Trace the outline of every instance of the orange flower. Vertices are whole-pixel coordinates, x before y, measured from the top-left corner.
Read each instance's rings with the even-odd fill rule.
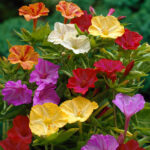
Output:
[[[10,53],[8,57],[8,59],[12,64],[16,64],[18,63],[23,67],[21,68],[26,69],[28,70],[32,69],[33,65],[38,63],[39,54],[36,52],[35,52],[33,47],[28,45],[17,45],[12,47],[11,47],[9,51]]]
[[[28,6],[23,6],[20,8],[19,9],[19,15],[23,15],[26,20],[29,21],[32,19],[36,19],[40,17],[41,16],[47,16],[49,12],[48,8],[46,8],[44,4],[41,2],[37,3],[31,4]]]
[[[57,6],[56,4],[56,10],[61,12],[62,13],[62,17],[63,16],[67,19],[73,19],[75,17],[79,17],[85,13],[75,4],[71,2],[62,1],[61,0]]]

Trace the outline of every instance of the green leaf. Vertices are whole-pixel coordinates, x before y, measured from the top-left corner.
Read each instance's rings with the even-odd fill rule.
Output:
[[[141,71],[130,71],[129,76],[128,74],[127,79],[132,79],[139,78],[143,77],[148,76],[148,75]]]
[[[129,93],[134,91],[136,89],[130,88],[119,87],[119,88],[114,89],[118,92],[123,93]]]

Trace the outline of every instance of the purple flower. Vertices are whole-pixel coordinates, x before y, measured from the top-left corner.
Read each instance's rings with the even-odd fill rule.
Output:
[[[121,111],[127,118],[129,118],[136,113],[144,108],[145,101],[142,95],[141,94],[137,94],[131,97],[127,95],[120,93],[116,95],[115,100],[112,101]]]
[[[35,70],[30,74],[30,78],[29,82],[32,83],[32,82],[36,82],[37,85],[39,85],[43,83],[49,84],[48,83],[56,84],[57,82],[58,76],[58,72],[59,66],[52,63],[43,59],[39,58],[38,60],[38,64],[35,66]]]
[[[51,84],[40,84],[42,85],[38,85],[40,86],[36,89],[33,100],[33,105],[41,104],[42,106],[42,104],[50,102],[55,104],[59,104],[60,100],[60,99],[55,90],[53,90],[57,87],[55,85]]]
[[[119,145],[117,142],[117,141],[113,136],[109,135],[105,135],[99,134],[101,135],[96,134],[98,135],[92,135],[92,136],[86,145],[81,148],[81,150],[116,150],[116,149]]]
[[[21,84],[21,80],[19,80],[15,82],[13,81],[9,81],[5,84],[5,88],[3,89],[2,90],[2,95],[4,96],[3,100],[7,101],[8,104],[12,104],[16,106],[23,104],[27,104],[31,103],[32,94],[32,90],[28,89],[26,85],[25,84]]]

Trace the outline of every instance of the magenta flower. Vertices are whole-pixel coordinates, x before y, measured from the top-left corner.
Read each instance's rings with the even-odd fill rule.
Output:
[[[119,145],[117,141],[113,136],[109,135],[105,135],[99,134],[101,135],[96,134],[98,135],[92,135],[90,139],[86,145],[81,148],[81,150],[116,150],[116,149]]]
[[[4,96],[3,100],[7,101],[7,102],[9,105],[12,104],[16,106],[23,104],[27,104],[31,103],[32,94],[32,90],[28,89],[26,85],[25,84],[21,84],[21,80],[17,80],[19,81],[14,82],[16,81],[9,81],[5,84],[5,88],[3,89],[2,90],[2,95]]]
[[[32,82],[36,82],[37,85],[39,85],[43,83],[50,84],[48,83],[56,84],[57,82],[58,76],[58,72],[59,66],[52,63],[43,59],[39,58],[38,60],[38,64],[35,66],[35,70],[30,74],[30,78],[29,82],[32,83]]]
[[[55,104],[59,104],[60,100],[60,99],[55,90],[53,90],[57,87],[55,85],[51,84],[40,84],[42,85],[38,85],[40,86],[36,89],[33,100],[33,105],[37,105],[38,104],[42,105],[42,104],[50,102]]]

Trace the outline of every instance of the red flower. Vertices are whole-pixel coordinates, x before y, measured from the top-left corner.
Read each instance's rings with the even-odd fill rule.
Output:
[[[126,67],[124,74],[124,76],[127,76],[132,69],[134,65],[134,60],[130,62]]]
[[[121,61],[116,60],[102,59],[94,63],[94,65],[97,69],[99,71],[104,72],[106,73],[108,78],[109,78],[114,82],[116,79],[116,74],[117,72],[121,72],[123,68],[124,69],[125,68],[122,63]]]
[[[125,34],[124,32],[123,36],[117,38],[115,42],[119,45],[125,50],[132,49],[130,50],[134,50],[137,49],[140,44],[140,42],[143,38],[139,33],[131,31],[127,29],[125,29]]]
[[[89,90],[87,89],[91,87],[92,88],[96,87],[95,86],[94,83],[98,80],[96,76],[96,71],[94,69],[90,68],[85,69],[79,68],[75,70],[73,70],[73,74],[74,76],[70,78],[69,78],[67,86],[69,88],[71,88],[75,91],[73,92],[84,94]]]
[[[15,118],[14,118],[13,122],[13,126],[8,132],[8,134],[7,132],[9,138],[16,142],[21,142],[26,144],[30,144],[32,141],[32,135],[31,131],[29,127],[29,121],[28,117],[24,116],[20,116],[22,115],[18,116]]]
[[[138,142],[134,140],[132,140],[128,141],[126,144],[122,144],[116,149],[119,150],[146,150],[144,149],[139,147],[139,146]]]
[[[13,141],[9,138],[4,139],[6,140],[0,141],[0,146],[5,150],[29,150],[30,148],[28,147],[30,146],[24,143],[19,142],[15,142]]]
[[[80,16],[82,17],[79,17],[72,19],[70,23],[73,24],[77,24],[77,25],[80,29],[80,30],[84,32],[87,31],[88,31],[88,29],[91,24],[92,15],[87,13],[87,11],[83,11],[84,13],[84,15]]]

